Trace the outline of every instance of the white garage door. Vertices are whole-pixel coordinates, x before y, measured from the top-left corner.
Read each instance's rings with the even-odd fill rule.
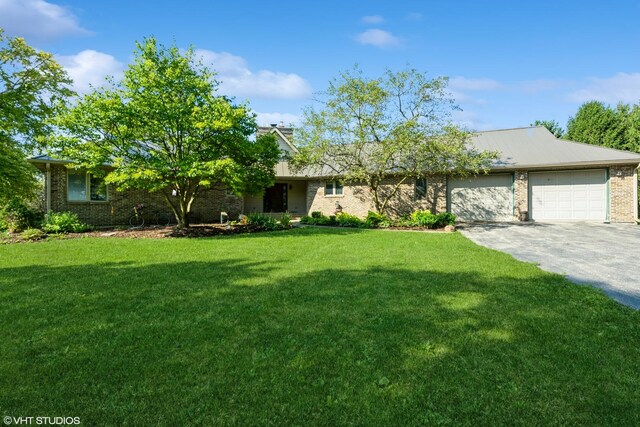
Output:
[[[531,208],[530,217],[535,220],[589,220],[606,221],[606,177],[605,170],[586,170],[584,171],[550,172],[540,173],[530,173],[529,177]]]
[[[513,176],[509,174],[497,174],[495,175],[482,175],[465,179],[451,179],[448,183],[448,199],[450,203],[450,211],[456,215],[459,219],[469,221],[513,221]]]

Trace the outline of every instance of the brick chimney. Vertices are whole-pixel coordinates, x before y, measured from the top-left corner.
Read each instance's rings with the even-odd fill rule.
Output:
[[[273,128],[277,128],[279,132],[281,132],[289,141],[289,142],[293,143],[293,138],[294,128],[290,127],[285,127],[283,121],[278,124],[270,124],[270,126],[258,126],[257,136],[260,136],[269,133]]]

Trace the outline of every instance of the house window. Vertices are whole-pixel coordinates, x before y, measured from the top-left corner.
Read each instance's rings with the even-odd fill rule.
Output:
[[[93,176],[90,174],[85,172],[69,171],[67,183],[68,185],[67,191],[68,197],[68,201],[107,201],[107,187],[103,178]]]
[[[87,201],[86,173],[68,172],[68,201]]]
[[[326,182],[325,187],[325,196],[339,196],[343,195],[343,185],[340,183],[336,181],[331,181],[333,182]]]
[[[415,181],[415,199],[418,200],[424,199],[426,197],[427,189],[427,181],[425,177],[418,177]]]

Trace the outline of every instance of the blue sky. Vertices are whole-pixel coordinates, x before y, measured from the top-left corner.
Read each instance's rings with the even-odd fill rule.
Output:
[[[249,101],[261,124],[299,122],[303,106],[312,103],[313,94],[324,89],[331,78],[358,63],[368,76],[378,76],[387,68],[399,70],[408,64],[433,76],[444,75],[451,77],[449,88],[462,109],[453,118],[472,129],[481,130],[526,126],[536,119],[554,119],[564,125],[582,102],[595,99],[610,103],[640,103],[640,1],[437,1],[415,0],[377,1],[231,1],[0,0],[0,25],[11,35],[24,36],[31,45],[54,53],[76,81],[76,89],[81,92],[101,83],[106,74],[118,76],[130,61],[135,41],[151,34],[164,44],[176,43],[180,47],[194,46],[219,74],[222,92]]]

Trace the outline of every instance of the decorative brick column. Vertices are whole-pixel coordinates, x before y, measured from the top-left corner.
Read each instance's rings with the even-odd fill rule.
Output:
[[[609,183],[610,189],[610,222],[635,222],[635,202],[635,182],[637,178],[635,174],[635,166],[611,166]]]
[[[521,213],[528,212],[529,208],[528,191],[528,172],[525,170],[517,170],[514,172],[515,182],[514,180],[515,203],[515,219],[520,220]],[[530,214],[528,214],[526,218],[530,218]]]

